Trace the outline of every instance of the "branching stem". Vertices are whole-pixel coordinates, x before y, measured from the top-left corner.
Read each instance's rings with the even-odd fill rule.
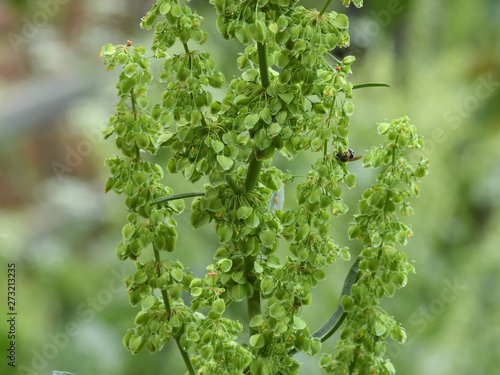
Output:
[[[359,263],[362,257],[358,256],[358,257],[352,266],[345,280],[341,295],[337,306],[333,313],[327,322],[314,333],[313,336],[319,338],[322,342],[326,340],[330,337],[336,332],[343,322],[347,314],[342,307],[341,302],[343,297],[350,294],[351,289],[352,285],[356,282],[358,276],[359,270]]]
[[[190,375],[196,375],[196,372],[187,352],[183,348],[180,342],[180,336],[176,336],[175,339],[177,346],[179,350]],[[160,289],[161,294],[164,302],[165,308],[167,315],[167,320],[171,315],[172,311],[171,307],[168,293],[166,289]],[[159,251],[153,246],[154,255],[156,264],[156,268],[157,276],[161,278],[161,262],[160,258]]]
[[[331,1],[332,0],[327,0],[327,1],[321,10],[319,14],[320,17],[324,14]]]
[[[261,313],[260,291],[254,288],[253,295],[247,299],[247,307],[249,319],[249,323],[253,316],[257,315]],[[245,267],[247,282],[254,286],[256,279],[253,272],[253,266],[256,258],[252,256],[245,257]],[[256,333],[256,331],[253,327],[249,327],[250,336]]]
[[[152,201],[151,204],[152,205],[163,203],[174,200],[187,198],[191,197],[202,196],[206,194],[203,192],[193,192],[191,193],[182,193],[158,198]]]

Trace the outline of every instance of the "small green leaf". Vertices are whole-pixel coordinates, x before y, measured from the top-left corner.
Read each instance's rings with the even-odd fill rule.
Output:
[[[147,275],[144,270],[139,270],[133,275],[133,279],[135,284],[143,284],[147,279]]]
[[[149,103],[149,97],[145,96],[146,95],[142,95],[137,97],[137,102],[138,106],[142,109],[146,109],[148,107]]]
[[[294,95],[292,93],[288,92],[289,93],[283,93],[277,95],[287,104],[290,104],[294,98]]]
[[[279,320],[283,319],[286,315],[286,311],[283,306],[278,302],[276,302],[272,304],[269,309],[269,314],[274,318],[278,320]]]
[[[222,272],[227,272],[231,269],[233,262],[231,259],[223,259],[218,262],[218,266]]]
[[[141,307],[143,310],[147,310],[151,308],[154,304],[156,302],[156,298],[152,295],[147,295],[141,302]]]
[[[252,327],[256,327],[264,323],[264,320],[262,315],[261,314],[257,314],[257,315],[252,316],[251,321],[250,319],[249,326]]]
[[[258,70],[254,68],[253,68],[246,70],[242,75],[242,77],[245,81],[250,82],[255,81],[258,75]]]
[[[183,280],[184,274],[182,270],[183,269],[178,268],[174,268],[170,273],[173,279],[177,281],[177,282],[181,282]]]
[[[381,134],[385,134],[390,128],[390,124],[386,123],[382,123],[378,125],[378,133]]]
[[[243,44],[247,44],[250,43],[251,39],[250,33],[246,25],[246,24],[243,26],[238,26],[235,31],[235,35],[239,42]]]
[[[122,232],[123,238],[126,240],[130,240],[133,236],[135,232],[135,227],[129,223],[123,227]]]
[[[258,227],[260,223],[260,219],[258,215],[254,212],[252,212],[252,214],[244,220],[245,224],[250,228],[256,228]]]
[[[349,24],[349,22],[348,17],[344,14],[339,13],[336,18],[332,22],[335,27],[339,28],[344,29],[348,28]]]
[[[219,298],[220,299],[216,299],[212,304],[212,310],[219,314],[223,314],[223,313],[225,310],[226,306],[224,300]]]
[[[241,284],[237,284],[231,288],[230,294],[233,300],[238,302],[244,300],[247,296],[247,291],[245,285]]]
[[[179,18],[182,14],[182,12],[181,7],[177,4],[173,4],[175,5],[172,5],[170,10],[170,14],[176,18]]]
[[[221,141],[216,139],[212,139],[211,143],[212,149],[215,151],[213,152],[220,153],[224,148],[224,143]]]
[[[260,287],[263,294],[266,295],[270,294],[273,290],[275,286],[275,285],[272,279],[270,278],[264,278],[261,282]]]
[[[350,239],[355,239],[359,237],[361,233],[359,226],[355,225],[354,225],[350,227],[349,227],[348,231],[348,235]]]
[[[261,348],[265,345],[265,341],[264,337],[260,334],[254,334],[256,335],[252,335],[249,340],[250,345],[256,348]]]
[[[347,116],[351,116],[353,114],[354,110],[354,104],[351,102],[346,101],[343,105],[343,110],[344,112]]]
[[[266,229],[268,230],[263,231],[259,234],[259,238],[261,242],[264,246],[268,248],[272,248],[274,244],[274,242],[276,238],[276,232],[270,229]]]
[[[110,44],[106,44],[106,45],[102,47],[101,52],[104,55],[112,55],[116,52],[116,48],[114,45]]]
[[[146,172],[142,171],[137,171],[133,174],[132,178],[135,183],[140,186],[141,185],[142,185],[146,182],[148,175]]]
[[[196,229],[200,228],[207,224],[211,221],[210,215],[206,212],[199,209],[195,210],[193,210],[190,219],[191,225]]]
[[[245,117],[245,128],[249,130],[254,128],[255,125],[259,122],[260,118],[260,116],[256,114],[250,114]]]
[[[130,64],[129,64],[124,67],[124,72],[126,76],[130,78],[130,77],[134,76],[137,72],[139,67],[138,64],[134,63]]]
[[[171,4],[165,1],[160,5],[159,10],[160,14],[164,15],[168,13],[170,13],[169,12],[171,8]]]
[[[219,224],[216,229],[216,233],[218,237],[220,243],[225,243],[231,239],[233,234],[233,230],[230,225],[224,224]]]
[[[407,282],[407,275],[403,272],[398,272],[398,273],[394,275],[393,279],[394,285],[395,283],[396,288],[402,288],[406,286]]]
[[[371,237],[371,243],[373,247],[379,247],[381,245],[382,241],[382,239],[379,233],[377,232],[375,232]]]
[[[240,207],[239,207],[236,213],[238,219],[245,219],[249,217],[252,214],[253,210],[250,206],[242,206]]]
[[[149,146],[150,142],[150,138],[148,134],[144,133],[139,133],[137,136],[137,144],[139,148],[145,149]]]
[[[387,331],[387,327],[381,322],[380,321],[376,321],[374,327],[374,329],[376,336],[381,336]]]
[[[350,189],[355,187],[356,181],[356,175],[349,173],[345,178],[345,182],[346,186]]]
[[[217,160],[224,170],[229,170],[233,166],[234,162],[232,159],[223,155],[217,155]]]
[[[293,325],[294,329],[299,330],[301,330],[307,327],[307,323],[299,316],[295,315],[293,317]]]
[[[354,301],[352,297],[347,295],[341,298],[341,305],[344,310],[344,311],[349,312],[354,308]]]

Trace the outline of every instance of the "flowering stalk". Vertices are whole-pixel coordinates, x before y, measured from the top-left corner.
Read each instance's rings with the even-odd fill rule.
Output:
[[[354,110],[353,89],[386,85],[377,83],[354,85],[347,80],[355,59],[350,55],[332,65],[329,51],[349,45],[348,18],[336,12],[326,12],[329,0],[320,12],[295,5],[297,0],[210,0],[218,13],[217,27],[225,39],[236,39],[246,48],[237,61],[241,74],[230,81],[222,101],[213,101],[212,90],[222,88],[225,79],[207,53],[196,50],[192,45],[203,44],[209,35],[201,29],[202,18],[181,0],[159,0],[142,20],[141,27],[154,30],[151,56],[146,57],[146,48],[128,43],[121,46],[105,45],[101,52],[107,69],[122,66],[118,86],[119,104],[104,133],[107,138],[114,134],[116,145],[123,155],[106,159],[111,175],[105,188],[126,196],[125,203],[129,213],[116,252],[120,260],[134,259],[137,271],[125,280],[132,306],[141,305],[134,324],[122,340],[126,349],[136,354],[144,347],[152,353],[161,350],[167,341],[175,341],[190,374],[296,374],[301,364],[293,357],[299,350],[313,356],[321,350],[321,343],[343,326],[337,349],[322,356],[320,365],[329,373],[394,372],[391,364],[382,358],[387,337],[404,342],[404,330],[380,308],[379,299],[384,295],[392,296],[396,288],[403,287],[413,269],[395,243],[404,244],[412,231],[394,215],[398,208],[404,215],[411,212],[408,199],[418,194],[417,179],[425,175],[427,160],[412,163],[406,159],[404,150],[422,147],[422,141],[407,118],[379,125],[379,133],[387,135],[388,141],[363,157],[365,167],[383,167],[376,183],[362,195],[354,225],[349,229],[349,237],[363,239],[365,248],[348,273],[339,303],[328,321],[313,334],[302,315],[302,306],[312,303],[311,290],[326,277],[324,269],[339,260],[350,260],[349,250],[337,245],[328,233],[332,220],[348,210],[342,198],[342,188],[354,188],[356,176],[349,171],[347,161],[354,160],[348,138],[350,118]],[[182,213],[186,198],[192,198],[190,223],[195,230],[213,221],[219,245],[205,275],[190,275],[179,261],[166,256],[174,250],[177,236],[175,215]],[[164,168],[144,155],[153,155],[161,148],[168,148],[171,156],[165,170],[183,175],[188,182],[205,180],[204,192],[175,192],[163,183]],[[315,160],[308,175],[296,178],[272,165],[276,151],[292,161],[300,152],[315,152]],[[157,79],[166,86],[161,98],[151,105],[147,91],[153,77],[148,70],[153,59],[163,61],[163,71]],[[249,340],[242,340],[243,323],[227,318],[226,310],[243,301],[247,304]],[[283,187],[294,178],[300,179],[296,189],[297,203],[283,208]],[[281,240],[289,242],[286,259],[275,254]],[[182,53],[169,55],[170,48],[179,41],[183,47]]]

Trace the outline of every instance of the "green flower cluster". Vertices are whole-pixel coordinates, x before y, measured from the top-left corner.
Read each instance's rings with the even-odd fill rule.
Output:
[[[344,328],[341,334],[337,350],[333,355],[322,355],[321,366],[331,373],[352,373],[356,369],[361,373],[394,374],[395,370],[390,362],[382,358],[386,349],[386,338],[390,336],[395,342],[403,343],[406,339],[405,330],[389,315],[380,306],[380,299],[384,296],[392,297],[397,289],[404,287],[407,283],[408,275],[414,272],[414,266],[408,262],[406,254],[396,249],[396,243],[405,245],[412,232],[408,225],[402,223],[395,212],[399,210],[404,217],[412,210],[407,198],[419,196],[418,179],[427,173],[428,160],[422,159],[417,163],[410,163],[403,152],[408,149],[418,149],[423,147],[423,138],[417,135],[416,130],[407,117],[378,125],[378,132],[387,136],[387,143],[378,147],[374,147],[363,157],[363,165],[375,168],[383,166],[376,183],[364,192],[359,204],[359,214],[355,215],[355,224],[349,228],[349,235],[351,239],[359,238],[363,240],[364,248],[361,254],[362,259],[359,265],[358,281],[353,285],[349,296],[344,296],[341,302],[344,310],[348,312]]]
[[[343,186],[354,188],[356,179],[345,163],[350,117],[354,110],[352,85],[347,79],[355,58],[349,55],[339,62],[329,51],[349,44],[348,19],[343,14],[305,9],[292,0],[211,0],[218,13],[217,27],[225,39],[236,39],[247,47],[237,60],[242,75],[232,78],[222,101],[214,101],[210,90],[220,88],[225,80],[207,53],[189,49],[188,42],[204,43],[208,34],[200,28],[202,18],[179,0],[159,0],[142,20],[142,28],[154,29],[153,58],[164,59],[162,75],[157,79],[166,85],[159,103],[150,105],[146,92],[151,82],[150,61],[143,47],[105,45],[100,52],[108,69],[123,66],[117,87],[120,100],[105,132],[105,137],[116,135],[116,146],[124,156],[109,157],[106,162],[111,174],[105,189],[126,195],[125,204],[129,212],[116,253],[120,260],[134,259],[137,271],[125,280],[132,306],[141,306],[133,327],[126,334],[122,343],[134,354],[146,347],[151,353],[160,350],[168,340],[175,340],[190,374],[298,374],[299,364],[292,355],[301,350],[313,356],[320,351],[322,338],[331,336],[342,320],[322,328],[322,334],[312,333],[301,315],[302,306],[312,303],[311,290],[326,277],[324,269],[339,259],[350,260],[350,251],[335,244],[329,233],[331,219],[349,209],[341,198]],[[392,365],[382,359],[387,336],[403,341],[404,331],[379,305],[379,299],[406,285],[407,274],[413,271],[404,254],[394,248],[396,241],[404,245],[412,231],[394,215],[398,207],[404,216],[412,211],[407,199],[418,195],[417,179],[426,174],[427,160],[412,165],[404,157],[403,150],[422,147],[422,140],[405,118],[379,126],[379,133],[387,135],[388,144],[372,148],[362,161],[367,168],[384,166],[375,185],[363,194],[349,237],[363,239],[365,247],[361,256],[358,279],[352,271],[352,290],[346,290],[340,307],[347,316],[337,351],[323,356],[320,364],[331,373],[390,371]],[[220,245],[205,275],[191,276],[178,261],[162,260],[161,251],[174,252],[177,237],[175,216],[184,210],[184,202],[163,181],[163,168],[149,160],[161,148],[168,148],[171,156],[166,166],[169,173],[182,173],[188,182],[206,179],[204,192],[184,195],[196,196],[191,205],[191,226],[196,229],[213,222]],[[320,153],[307,175],[296,186],[297,207],[287,209],[269,209],[272,193],[296,178],[272,165],[276,151],[291,160],[301,151]],[[241,343],[242,323],[224,317],[227,307],[247,300],[249,343]],[[282,260],[275,253],[282,238],[290,243],[287,258]],[[170,57],[166,51],[179,40],[185,52]],[[151,260],[142,261],[151,252]]]
[[[174,45],[177,38],[183,43],[187,43],[190,40],[202,45],[206,40],[208,36],[207,32],[200,29],[200,25],[203,19],[189,7],[185,5],[180,5],[180,2],[176,0],[159,0],[146,15],[142,20],[141,27],[145,29],[151,29],[156,21],[154,39],[152,48],[157,58],[167,57],[166,50]]]

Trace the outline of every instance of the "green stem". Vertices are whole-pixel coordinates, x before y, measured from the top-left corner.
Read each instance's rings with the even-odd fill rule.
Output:
[[[226,180],[228,184],[231,188],[236,194],[241,194],[241,190],[237,185],[231,176],[232,175],[228,175],[230,174],[226,175]]]
[[[323,7],[319,14],[319,16],[322,16],[325,12],[331,1],[332,0],[327,0],[327,1]]]
[[[261,168],[262,164],[262,160],[258,160],[255,151],[251,155],[246,178],[245,183],[245,189],[247,192],[253,190],[257,183]],[[260,73],[262,86],[265,90],[269,86],[270,82],[269,77],[269,71],[267,62],[267,58],[266,43],[257,43],[257,47],[259,66]]]
[[[361,256],[358,257],[352,266],[345,280],[341,295],[337,306],[333,313],[327,322],[315,332],[311,335],[316,338],[319,338],[321,342],[325,341],[335,333],[341,325],[345,319],[348,313],[344,311],[342,306],[341,301],[344,296],[349,295],[352,285],[357,281],[359,272],[359,263],[361,259]],[[296,354],[297,350],[294,349],[288,353],[290,356]]]
[[[355,351],[355,355],[349,367],[349,375],[352,375],[355,368],[356,363],[359,356],[359,351],[357,348]]]
[[[163,203],[174,200],[181,199],[198,196],[202,196],[206,194],[203,192],[194,192],[192,193],[182,193],[158,198],[152,201],[151,204],[152,205]]]
[[[256,289],[254,285],[256,280],[253,272],[253,268],[256,258],[252,256],[245,257],[245,267],[247,282],[251,284],[254,289],[252,297],[247,299],[247,306],[249,322],[256,315],[261,314],[261,310],[260,291]],[[257,331],[253,327],[249,327],[250,336],[257,333]]]
[[[131,89],[130,94],[132,109],[132,111],[135,117],[137,117],[136,105],[135,98],[135,94],[134,89]]]
[[[187,352],[183,348],[180,342],[180,338],[178,335],[175,339],[178,348],[188,370],[190,375],[196,375],[196,372]],[[172,312],[168,292],[164,289],[160,289],[161,294],[164,302],[166,313],[167,311],[167,319],[170,317]],[[160,264],[161,262],[159,252],[153,245],[153,249],[156,263],[156,270],[158,278],[161,277],[161,273]]]
[[[257,43],[257,47],[259,66],[260,74],[261,78],[261,82],[264,89],[267,89],[270,83],[269,76],[269,71],[267,61],[267,55],[266,44],[264,43]]]
[[[370,87],[390,87],[390,85],[385,83],[362,83],[364,84],[359,84],[353,85],[353,89],[356,89]]]
[[[350,294],[351,289],[352,285],[356,282],[358,276],[359,268],[359,263],[362,257],[358,256],[358,257],[352,266],[345,280],[341,295],[340,296],[338,304],[335,310],[327,322],[314,333],[313,337],[319,338],[322,342],[326,340],[334,334],[338,329],[344,320],[347,314],[342,307],[341,302],[343,297]]]
[[[262,160],[258,160],[255,154],[255,152],[253,152],[251,156],[251,157],[248,168],[245,183],[245,189],[247,192],[253,190],[257,183],[261,168],[262,164]]]

